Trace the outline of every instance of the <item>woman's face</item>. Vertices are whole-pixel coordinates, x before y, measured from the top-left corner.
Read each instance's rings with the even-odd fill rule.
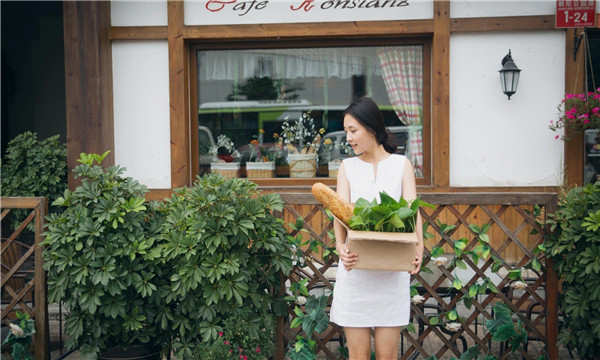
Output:
[[[372,133],[350,114],[346,114],[344,118],[344,130],[346,133],[346,140],[353,149],[355,154],[361,154],[365,152],[372,152],[378,145],[375,137]]]

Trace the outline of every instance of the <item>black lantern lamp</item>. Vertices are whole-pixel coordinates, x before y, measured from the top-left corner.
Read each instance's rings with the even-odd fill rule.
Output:
[[[518,84],[520,71],[521,71],[515,64],[511,56],[511,52],[509,48],[509,52],[502,60],[502,68],[503,69],[499,70],[500,76],[500,80],[503,92],[507,95],[509,100],[512,95],[516,92]]]

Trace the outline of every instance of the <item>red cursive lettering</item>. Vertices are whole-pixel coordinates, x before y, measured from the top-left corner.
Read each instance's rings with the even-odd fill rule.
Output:
[[[212,12],[216,12],[222,10],[225,6],[225,5],[234,3],[238,0],[210,0],[205,4],[206,9]]]
[[[295,11],[299,10],[303,8],[305,12],[307,12],[314,8],[314,4],[313,6],[312,3],[314,0],[303,0],[301,4],[299,4],[296,8],[292,5],[290,5],[290,9],[294,11]]]

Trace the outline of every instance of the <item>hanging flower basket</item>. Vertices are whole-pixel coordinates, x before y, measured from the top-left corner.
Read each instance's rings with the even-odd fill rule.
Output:
[[[582,131],[590,129],[600,129],[600,87],[593,92],[578,94],[567,94],[559,106],[560,118],[556,121],[550,121],[549,128],[553,131],[560,131],[561,129],[573,131]],[[562,135],[555,135],[555,139],[569,140],[566,133]]]

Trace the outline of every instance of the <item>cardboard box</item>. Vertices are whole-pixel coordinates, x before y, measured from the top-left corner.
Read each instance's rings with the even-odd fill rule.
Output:
[[[397,233],[365,231],[357,231],[349,229],[344,222],[337,219],[347,230],[347,240],[350,251],[358,254],[358,261],[353,269],[396,271],[412,271],[414,268],[413,262],[416,256],[417,232],[409,233]]]

